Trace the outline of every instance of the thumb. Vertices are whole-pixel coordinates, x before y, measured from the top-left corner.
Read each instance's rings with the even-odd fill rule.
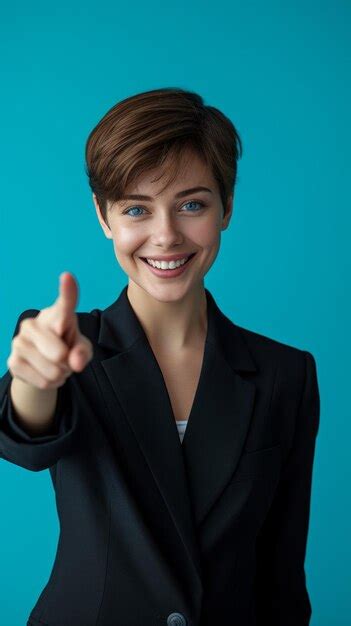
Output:
[[[93,356],[93,349],[91,341],[85,336],[78,332],[77,337],[72,346],[67,356],[67,361],[68,365],[72,370],[81,372],[87,365]]]

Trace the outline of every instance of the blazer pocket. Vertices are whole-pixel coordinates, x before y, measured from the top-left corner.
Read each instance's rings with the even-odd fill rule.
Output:
[[[280,443],[273,446],[249,452],[242,453],[233,476],[230,482],[233,483],[239,481],[250,479],[263,479],[267,477],[273,477],[279,472],[281,465],[281,445]]]

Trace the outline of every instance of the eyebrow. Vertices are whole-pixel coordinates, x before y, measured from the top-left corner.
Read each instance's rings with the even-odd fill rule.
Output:
[[[183,190],[175,194],[175,198],[180,198],[185,196],[191,193],[199,192],[200,191],[204,191],[208,192],[212,194],[212,190],[206,187],[202,186],[198,186],[184,190]],[[119,199],[120,201],[127,200],[127,199],[134,200],[146,201],[153,200],[151,196],[136,194],[128,194]]]

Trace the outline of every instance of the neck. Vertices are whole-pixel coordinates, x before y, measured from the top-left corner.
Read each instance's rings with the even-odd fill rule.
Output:
[[[194,289],[182,299],[174,302],[164,302],[157,300],[132,281],[129,281],[127,292],[128,299],[144,330],[151,346],[157,350],[185,350],[189,348],[194,348],[203,342],[207,332],[207,303],[204,285],[200,285],[198,289]]]

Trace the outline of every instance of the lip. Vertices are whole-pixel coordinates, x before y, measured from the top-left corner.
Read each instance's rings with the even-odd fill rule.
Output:
[[[152,273],[159,277],[164,278],[175,278],[186,272],[187,268],[191,264],[193,259],[197,255],[194,252],[190,259],[182,265],[176,269],[164,270],[156,268],[150,265],[144,258],[140,257],[142,261]],[[179,258],[184,258],[183,256]]]

